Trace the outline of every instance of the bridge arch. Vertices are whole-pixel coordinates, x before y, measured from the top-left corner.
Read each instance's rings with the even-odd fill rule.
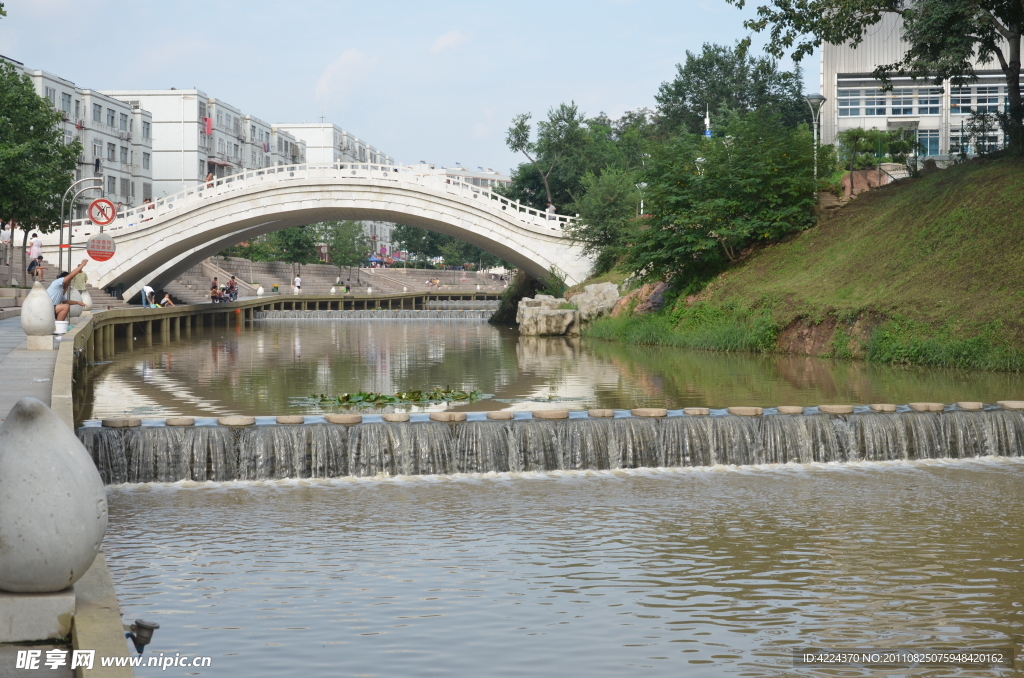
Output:
[[[410,169],[376,165],[339,163],[327,165],[297,165],[250,171],[197,186],[127,212],[104,230],[115,238],[118,252],[108,262],[91,262],[87,269],[91,283],[99,287],[123,285],[127,299],[145,284],[163,285],[200,261],[241,241],[292,226],[331,220],[370,220],[405,223],[459,238],[496,255],[536,277],[544,277],[553,266],[564,273],[569,285],[584,281],[593,263],[563,231],[573,218],[543,213],[479,187],[443,176],[419,174]],[[74,242],[80,244],[100,228],[85,221],[72,224]],[[44,236],[44,253],[55,260],[60,235],[53,233]]]

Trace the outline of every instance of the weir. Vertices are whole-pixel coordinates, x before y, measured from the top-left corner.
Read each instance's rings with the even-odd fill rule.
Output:
[[[358,310],[344,311],[314,310],[312,311],[261,311],[255,313],[255,320],[276,320],[280,319],[303,320],[398,320],[487,320],[494,312],[489,310]]]
[[[366,421],[352,425],[323,423],[250,425],[239,427],[215,425],[101,427],[93,424],[77,430],[107,484],[151,482],[255,480],[437,474],[671,467],[970,458],[984,456],[1024,457],[1024,410],[993,408],[975,411],[918,412],[742,416],[726,415],[676,415],[658,418],[637,416],[593,417],[577,416],[561,419],[519,418],[508,420],[477,419],[459,422],[421,421],[404,422]]]

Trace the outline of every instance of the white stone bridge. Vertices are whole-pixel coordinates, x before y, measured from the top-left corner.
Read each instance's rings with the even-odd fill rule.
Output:
[[[593,263],[563,232],[572,217],[548,215],[482,188],[450,177],[423,174],[413,169],[362,163],[337,163],[282,166],[253,170],[203,183],[145,206],[129,209],[103,231],[116,241],[116,255],[106,262],[91,261],[86,269],[91,285],[104,288],[123,285],[126,300],[148,283],[159,288],[202,260],[240,242],[287,227],[332,220],[368,220],[403,223],[450,235],[485,249],[536,277],[544,277],[555,266],[572,285],[585,279]],[[89,220],[73,222],[74,263],[85,257],[80,245],[101,230]],[[43,236],[44,253],[49,261],[57,261],[60,236],[56,231]]]

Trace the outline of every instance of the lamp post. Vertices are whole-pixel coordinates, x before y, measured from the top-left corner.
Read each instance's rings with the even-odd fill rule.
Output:
[[[636,184],[636,187],[640,193],[640,216],[642,217],[644,214],[644,201],[643,192],[649,185],[645,182],[640,182]]]
[[[91,181],[100,181],[100,186],[87,188],[77,192],[72,200],[71,212],[72,212],[76,203],[78,195],[85,191],[100,188],[102,187],[102,179],[97,177],[89,177],[73,182],[65,192],[62,198],[60,216],[61,220],[60,231],[60,247],[58,253],[58,268],[61,269],[63,262],[64,251],[63,242],[64,214],[65,204],[70,193],[80,184]],[[69,234],[71,227],[71,215],[69,214],[68,222]],[[69,265],[70,263],[70,250],[69,252]]]
[[[811,110],[814,129],[814,173],[815,185],[817,181],[817,153],[819,142],[819,136],[820,130],[819,119],[821,107],[827,99],[822,95],[818,93],[815,93],[804,96]]]

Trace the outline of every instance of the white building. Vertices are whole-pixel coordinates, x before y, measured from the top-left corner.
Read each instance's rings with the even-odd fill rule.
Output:
[[[153,141],[153,184],[156,198],[170,195],[201,182],[209,174],[219,177],[272,166],[306,162],[304,144],[286,132],[280,134],[269,124],[197,89],[187,90],[170,89],[166,90],[116,90],[105,92],[111,97],[152,111]]]
[[[895,63],[901,60],[909,45],[901,39],[902,18],[884,13],[882,21],[867,29],[863,42],[857,46],[823,44],[821,52],[821,92],[827,99],[821,110],[821,136],[823,145],[835,143],[838,133],[849,128],[880,129],[910,128],[915,130],[925,155],[940,159],[960,152],[961,132],[973,111],[992,113],[1005,111],[1008,105],[1008,92],[1004,75],[996,63],[977,65],[978,81],[964,87],[953,87],[948,80],[937,86],[933,81],[913,80],[908,77],[892,77],[893,90],[885,93],[871,74],[877,65]],[[991,148],[1003,147],[1003,133],[997,128],[984,142]]]
[[[151,197],[153,180],[152,115],[147,111],[92,90],[80,88],[70,81],[45,71],[26,69],[22,63],[4,57],[0,57],[12,64],[18,72],[30,78],[38,94],[63,115],[62,127],[66,144],[77,138],[84,149],[78,159],[75,180],[93,176],[102,179],[102,195],[113,202],[130,206],[140,204],[146,197]],[[99,193],[85,193],[82,198],[99,197]],[[79,205],[77,217],[83,216],[85,205]]]
[[[279,123],[275,127],[287,131],[305,143],[309,163],[359,162],[386,165],[395,165],[394,159],[334,124],[327,122],[319,123]]]

